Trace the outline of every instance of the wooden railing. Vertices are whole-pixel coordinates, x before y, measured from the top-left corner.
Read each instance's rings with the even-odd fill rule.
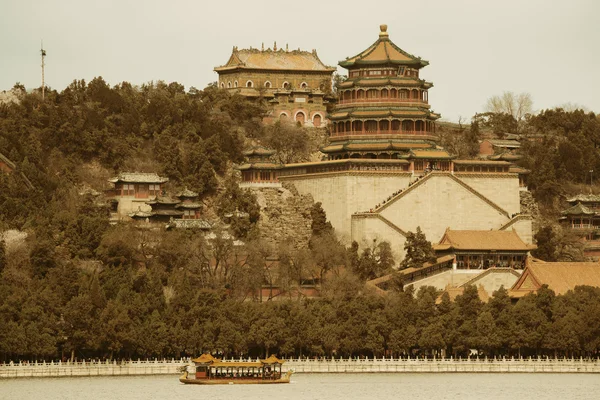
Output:
[[[409,98],[364,98],[360,99],[340,99],[337,105],[359,105],[362,103],[372,104],[375,103],[410,103],[427,104],[429,102],[421,99]]]
[[[339,132],[335,132],[331,134],[331,136],[364,135],[414,135],[418,136],[435,135],[435,133],[426,131],[408,130],[363,130],[357,131],[353,130],[351,131]]]

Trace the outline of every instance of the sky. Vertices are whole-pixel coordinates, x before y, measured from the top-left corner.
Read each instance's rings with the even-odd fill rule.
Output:
[[[224,1],[182,0],[94,0],[0,0],[0,90],[8,90],[18,81],[29,89],[41,86],[40,45],[42,40],[47,53],[45,73],[46,86],[61,91],[75,79],[90,80],[100,75],[112,86],[124,81],[139,85],[152,81],[180,82],[188,89],[192,86],[201,89],[218,78],[213,68],[226,63],[234,46],[241,48],[254,48],[289,45],[290,49],[316,50],[321,60],[329,66],[363,51],[378,38],[380,24],[387,24],[390,39],[403,50],[429,61],[430,65],[421,70],[421,77],[435,84],[429,92],[429,103],[447,121],[469,120],[476,112],[482,112],[489,97],[508,91],[531,93],[536,111],[570,103],[600,113],[600,1],[594,0],[380,0],[359,1],[355,0],[228,0]]]

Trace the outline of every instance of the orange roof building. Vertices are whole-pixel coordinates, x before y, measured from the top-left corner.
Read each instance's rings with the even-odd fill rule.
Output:
[[[511,297],[518,298],[538,290],[541,286],[545,284],[557,294],[564,294],[578,286],[584,285],[596,287],[600,287],[600,263],[596,262],[545,262],[537,261],[530,263],[521,276],[510,290]]]
[[[329,101],[333,100],[331,87],[332,77],[335,68],[325,65],[319,58],[315,49],[311,52],[299,50],[278,49],[275,42],[273,48],[263,49],[239,49],[235,46],[227,63],[214,69],[219,75],[218,83],[219,87],[252,99],[263,98],[267,100],[270,108],[266,122],[272,122],[279,119],[299,122],[308,126],[321,127],[326,125],[326,108]]]
[[[452,230],[448,228],[438,244],[433,245],[436,255],[441,256],[450,254],[454,255],[456,262],[456,267],[460,269],[486,269],[492,267],[511,267],[521,269],[525,267],[529,251],[535,249],[536,246],[525,243],[514,230],[491,230],[487,231],[475,230]]]

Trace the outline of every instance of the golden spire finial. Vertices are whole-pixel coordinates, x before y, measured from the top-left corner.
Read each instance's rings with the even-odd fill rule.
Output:
[[[273,50],[276,51],[277,51],[277,45],[275,40]]]
[[[381,26],[380,24],[380,31],[381,31],[379,35],[381,38],[389,36],[387,32],[387,26],[386,24],[382,24]]]

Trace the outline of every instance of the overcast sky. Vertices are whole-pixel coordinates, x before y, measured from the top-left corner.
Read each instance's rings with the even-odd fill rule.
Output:
[[[432,108],[447,120],[456,121],[482,111],[487,98],[505,91],[530,92],[537,110],[573,102],[600,113],[600,1],[594,0],[423,0],[358,1],[318,0],[287,1],[283,0],[171,0],[167,1],[97,0],[0,0],[0,90],[10,89],[17,81],[29,88],[40,86],[40,42],[42,38],[46,52],[46,84],[60,91],[76,78],[88,80],[101,75],[111,86],[123,81],[140,84],[153,80],[176,81],[189,87],[203,88],[218,78],[213,68],[227,62],[233,47],[272,47],[275,40],[279,48],[289,44],[290,49],[316,50],[324,64],[332,65],[367,48],[378,38],[380,24],[387,24],[391,40],[402,49],[431,63],[421,71],[421,77],[435,84],[429,95]]]

